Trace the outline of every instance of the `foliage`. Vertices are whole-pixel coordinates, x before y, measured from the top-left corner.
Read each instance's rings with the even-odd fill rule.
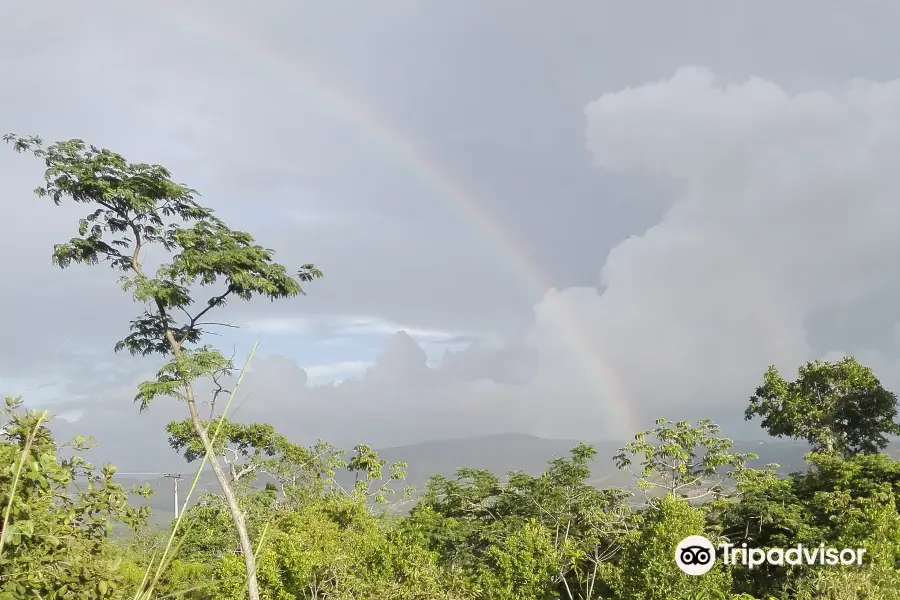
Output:
[[[222,459],[228,467],[231,483],[249,483],[257,473],[290,462],[303,464],[311,462],[314,456],[309,450],[290,442],[285,436],[278,434],[271,424],[246,424],[234,422],[223,417],[215,422],[222,421],[219,435],[213,444],[213,452]],[[171,447],[178,452],[183,452],[186,462],[191,463],[203,458],[206,452],[202,441],[198,435],[191,420],[168,423],[166,429]],[[202,421],[202,427],[208,430],[212,422]]]
[[[743,474],[738,486],[739,496],[712,504],[710,515],[723,529],[724,535],[733,543],[766,549],[791,547],[800,544],[815,546],[822,542],[834,547],[864,547],[879,568],[894,572],[899,564],[891,550],[898,547],[893,541],[897,532],[886,525],[898,526],[897,511],[900,462],[885,455],[859,455],[847,459],[831,454],[810,453],[807,457],[810,469],[781,479],[774,470],[748,471]],[[814,585],[820,587],[835,581],[805,566],[781,567],[763,565],[751,571],[736,572],[735,579],[743,588],[756,593],[774,589],[791,591],[804,586]],[[863,580],[850,578],[841,585]],[[864,579],[871,580],[871,572]]]
[[[805,440],[811,444],[814,450],[825,452],[837,452],[845,456],[860,453],[875,454],[888,445],[888,435],[900,433],[900,425],[897,421],[897,395],[883,387],[870,368],[863,366],[850,356],[835,362],[811,361],[800,367],[797,379],[789,383],[773,365],[765,373],[763,383],[752,397],[745,414],[747,420],[757,417],[762,417],[762,427],[771,435],[777,437],[785,436]]]
[[[226,430],[237,434],[231,439],[238,452],[251,457],[251,461],[237,466],[231,463],[233,472],[274,474],[285,477],[269,483],[262,489],[246,486],[239,488],[238,501],[251,537],[256,538],[265,526],[272,524],[274,518],[285,511],[300,510],[323,499],[346,500],[364,504],[370,500],[383,501],[391,492],[390,483],[405,478],[405,473],[397,462],[387,479],[382,480],[385,461],[367,446],[359,446],[354,457],[364,459],[345,461],[340,458],[341,452],[321,442],[310,448],[294,445],[268,425],[243,425],[226,422]],[[235,532],[228,509],[221,496],[206,493],[197,504],[186,509],[183,520],[186,530],[182,535],[180,557],[200,561],[217,560],[235,551]],[[356,487],[345,491],[334,479],[338,469],[343,468],[360,475]],[[251,439],[244,450],[240,450],[240,442],[248,432],[264,433],[260,437]],[[271,456],[259,450],[271,441]],[[188,432],[187,424],[170,424],[170,431],[173,425],[181,425]]]
[[[236,532],[228,507],[220,495],[206,494],[200,498],[197,504],[185,510],[183,518],[184,530],[180,535],[181,547],[178,556],[188,560],[211,561],[237,550],[237,539]],[[274,507],[276,495],[273,490],[250,490],[240,494],[238,498],[239,505],[245,517],[249,533],[254,538],[258,536]]]
[[[121,561],[112,550],[108,540],[114,522],[136,527],[145,521],[147,509],[129,508],[127,492],[112,480],[116,469],[108,464],[98,471],[78,455],[63,457],[64,450],[79,453],[89,448],[87,440],[77,439],[70,444],[57,444],[37,412],[21,410],[21,401],[9,397],[0,413],[4,424],[0,440],[0,501],[3,507],[3,542],[0,546],[0,600],[33,598],[52,599],[65,598],[91,600],[116,597],[122,582]],[[150,491],[144,489],[137,492],[146,496]]]
[[[161,528],[145,526],[136,528],[126,537],[115,540],[114,548],[122,560],[121,572],[123,597],[134,599],[140,588],[151,556],[159,557],[166,545],[169,533]],[[181,559],[172,560],[162,574],[155,587],[158,597],[176,596],[188,600],[208,600],[211,590],[212,566],[206,562]]]
[[[754,454],[732,452],[733,441],[718,436],[721,427],[707,420],[702,420],[694,427],[685,421],[675,422],[659,419],[655,429],[638,433],[633,441],[628,443],[615,458],[620,469],[630,470],[635,456],[642,456],[640,470],[636,475],[639,487],[646,490],[661,489],[670,495],[695,500],[722,493],[722,485],[728,477],[738,473],[744,469],[748,460],[757,458]],[[655,444],[647,438],[656,438]]]
[[[391,486],[392,482],[405,480],[407,464],[402,461],[396,461],[389,466],[390,472],[386,480],[384,476],[384,467],[388,464],[377,452],[367,445],[356,445],[353,454],[348,462],[339,461],[337,467],[345,467],[357,477],[351,496],[361,499],[373,498],[379,504],[387,503],[389,497],[397,493]],[[406,487],[400,500],[406,500],[412,492],[412,488]],[[376,485],[378,481],[382,481],[381,485]]]
[[[680,541],[690,535],[704,535],[709,539],[717,539],[717,534],[705,531],[705,518],[702,510],[693,507],[686,501],[671,495],[665,495],[653,503],[646,515],[642,527],[629,533],[623,541],[622,557],[613,586],[617,593],[617,597],[635,600],[691,600],[699,596],[722,592],[731,593],[730,574],[720,562],[703,576],[695,577],[682,573],[674,561],[675,549]]]
[[[330,598],[339,599],[364,598],[391,600],[437,598],[465,598],[454,593],[453,587],[437,566],[434,555],[415,545],[410,545],[403,536],[383,528],[363,503],[355,499],[332,496],[315,502],[297,510],[280,512],[272,521],[269,541],[259,558],[259,578],[262,592],[269,598]],[[215,568],[219,580],[217,600],[240,599],[243,583],[239,562],[227,556]]]
[[[617,537],[628,529],[633,520],[624,502],[628,495],[619,490],[600,490],[586,482],[590,476],[589,462],[596,454],[594,447],[580,443],[572,449],[569,457],[551,460],[546,471],[537,477],[521,472],[511,472],[504,484],[495,475],[483,470],[460,468],[453,480],[437,475],[429,481],[425,493],[413,510],[406,526],[426,546],[439,553],[445,566],[453,571],[466,571],[499,594],[498,589],[517,589],[509,577],[497,579],[483,575],[512,561],[507,551],[525,544],[536,550],[545,551],[540,532],[546,532],[553,564],[549,581],[555,591],[567,598],[592,597],[600,591],[599,572],[615,552]],[[544,569],[548,555],[542,554],[539,563]]]
[[[809,453],[807,470],[781,477],[773,464],[764,469],[746,468],[747,455],[735,454],[708,421],[696,427],[661,420],[654,446],[643,433],[630,448],[661,471],[663,485],[672,485],[672,456],[684,462],[684,469],[675,468],[676,487],[699,477],[734,477],[736,488],[711,495],[712,501],[693,506],[695,495],[670,493],[652,499],[643,509],[629,505],[629,495],[622,490],[596,488],[590,481],[594,448],[580,443],[565,457],[551,460],[540,475],[511,471],[504,479],[484,470],[461,468],[453,478],[434,476],[408,515],[377,514],[370,502],[381,488],[403,476],[384,475],[385,461],[369,446],[357,446],[347,460],[325,443],[307,449],[292,444],[270,426],[224,422],[219,453],[235,452],[235,469],[248,469],[246,477],[274,470],[287,476],[261,488],[240,486],[237,500],[252,538],[263,539],[257,569],[261,597],[270,599],[475,600],[551,599],[588,600],[627,598],[639,600],[713,598],[747,600],[775,597],[808,600],[815,598],[896,600],[900,582],[900,462],[882,454]],[[57,597],[63,581],[72,598],[131,597],[140,584],[151,557],[163,547],[168,532],[141,527],[144,514],[121,504],[125,494],[108,479],[80,496],[71,494],[65,469],[57,481],[56,468],[86,467],[77,460],[32,461],[41,474],[36,482],[24,476],[9,536],[0,564],[32,566],[25,591],[14,587],[6,598]],[[246,597],[247,578],[229,509],[221,495],[209,494],[185,512],[177,552],[156,587],[156,597],[182,597],[191,600],[226,600]],[[675,566],[674,548],[682,538],[695,534],[765,549],[801,544],[867,548],[868,560],[862,567],[849,569],[762,566],[752,571],[718,564],[701,578],[685,575]],[[57,449],[34,413],[17,414],[12,400],[4,450],[12,460],[30,440],[35,457]],[[72,514],[82,526],[65,547],[51,546],[21,527],[23,510],[40,518],[29,519],[50,533],[71,525]],[[104,529],[95,524],[123,517],[136,529],[129,540],[111,544]],[[170,436],[183,435],[179,448],[195,460],[202,450],[186,422],[170,425]],[[357,474],[357,486],[346,491],[333,480],[338,468]],[[48,493],[39,478],[55,481],[55,492]],[[115,496],[116,511],[103,513],[111,496]],[[704,465],[700,450],[719,456]]]
[[[845,569],[811,570],[803,574],[794,587],[797,599],[848,599],[895,600],[900,597],[900,523],[900,517],[892,497],[890,502],[881,494],[853,499],[842,493],[829,492],[830,498],[826,501],[831,519],[834,523],[833,546],[844,548],[865,548],[867,552],[863,567],[850,570]]]
[[[552,532],[535,520],[530,520],[522,527],[514,530],[498,543],[489,546],[487,552],[489,559],[487,564],[480,575],[479,581],[484,600],[515,600],[519,598],[528,598],[536,600],[554,600],[558,595],[553,584],[557,569],[557,557],[552,538]]]

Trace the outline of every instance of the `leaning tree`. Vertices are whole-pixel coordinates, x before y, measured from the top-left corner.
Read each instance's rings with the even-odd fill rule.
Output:
[[[194,431],[209,459],[236,528],[248,578],[248,592],[251,600],[259,600],[254,554],[243,514],[228,475],[223,469],[205,422],[199,415],[196,382],[230,373],[234,365],[216,348],[200,343],[211,325],[210,313],[233,298],[245,301],[260,296],[275,300],[304,294],[301,285],[323,275],[311,264],[303,265],[294,276],[273,260],[273,252],[257,244],[250,234],[230,228],[209,209],[195,202],[196,191],[173,181],[163,166],[129,162],[119,154],[74,139],[45,146],[40,138],[8,134],[3,137],[18,152],[29,152],[46,163],[44,183],[34,191],[40,197],[48,197],[58,206],[65,200],[86,205],[89,211],[78,223],[78,235],[53,247],[52,262],[63,269],[75,263],[91,265],[105,263],[121,274],[122,288],[145,308],[130,324],[130,333],[116,345],[116,351],[127,350],[133,355],[162,355],[168,358],[153,380],[141,383],[135,398],[143,412],[155,398],[169,396],[185,402]],[[145,259],[149,251],[160,252],[166,258],[154,273],[145,268]]]

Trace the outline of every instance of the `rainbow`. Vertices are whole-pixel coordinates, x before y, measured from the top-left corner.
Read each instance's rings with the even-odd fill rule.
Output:
[[[217,21],[210,15],[195,15],[180,2],[164,2],[169,21],[188,26],[191,34],[200,34],[210,41],[237,54],[320,106],[323,111],[352,125],[372,143],[381,148],[403,164],[430,189],[478,235],[485,245],[513,271],[530,294],[544,296],[553,286],[551,280],[535,267],[513,237],[507,233],[499,221],[480,205],[475,195],[433,160],[406,135],[386,119],[323,77],[308,65],[295,59],[289,59],[263,40],[254,39]],[[572,354],[572,358],[597,391],[617,430],[630,433],[639,431],[637,424],[640,420],[633,410],[625,389],[619,382],[617,374],[611,370],[586,337],[581,326],[570,312],[562,310],[552,314],[553,324]],[[156,15],[160,12],[159,3],[154,3],[152,9]]]

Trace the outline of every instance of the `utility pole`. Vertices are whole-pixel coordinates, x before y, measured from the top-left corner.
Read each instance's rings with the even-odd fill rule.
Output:
[[[180,474],[165,474],[164,477],[169,478],[173,480],[174,506],[175,519],[179,518],[179,511],[180,509],[178,493],[178,481],[184,477]]]

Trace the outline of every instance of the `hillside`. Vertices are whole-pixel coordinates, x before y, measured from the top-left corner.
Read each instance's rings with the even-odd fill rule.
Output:
[[[438,440],[415,444],[379,449],[381,456],[389,462],[404,460],[408,465],[406,484],[420,491],[429,477],[436,474],[450,476],[460,467],[486,469],[501,476],[512,470],[522,470],[531,474],[542,473],[550,459],[567,455],[570,449],[577,444],[578,440],[548,439],[518,434],[502,434],[469,438]],[[754,452],[760,456],[752,465],[758,468],[770,463],[777,463],[781,473],[789,473],[803,468],[806,445],[796,442],[779,440],[759,441],[735,441],[735,450],[741,452]],[[595,485],[632,488],[634,481],[630,474],[617,470],[612,459],[624,442],[604,441],[593,443],[599,454],[592,464],[592,481]],[[160,476],[121,475],[116,479],[128,486],[149,483],[156,492],[151,498],[149,504],[153,510],[155,522],[167,521],[173,514],[172,480]],[[207,491],[217,492],[219,486],[208,469],[202,474],[193,498]],[[186,465],[179,487],[182,501],[191,483],[195,471]],[[352,484],[352,476],[345,474],[338,479],[341,484]],[[900,455],[900,448],[895,444],[888,450],[893,456]]]

